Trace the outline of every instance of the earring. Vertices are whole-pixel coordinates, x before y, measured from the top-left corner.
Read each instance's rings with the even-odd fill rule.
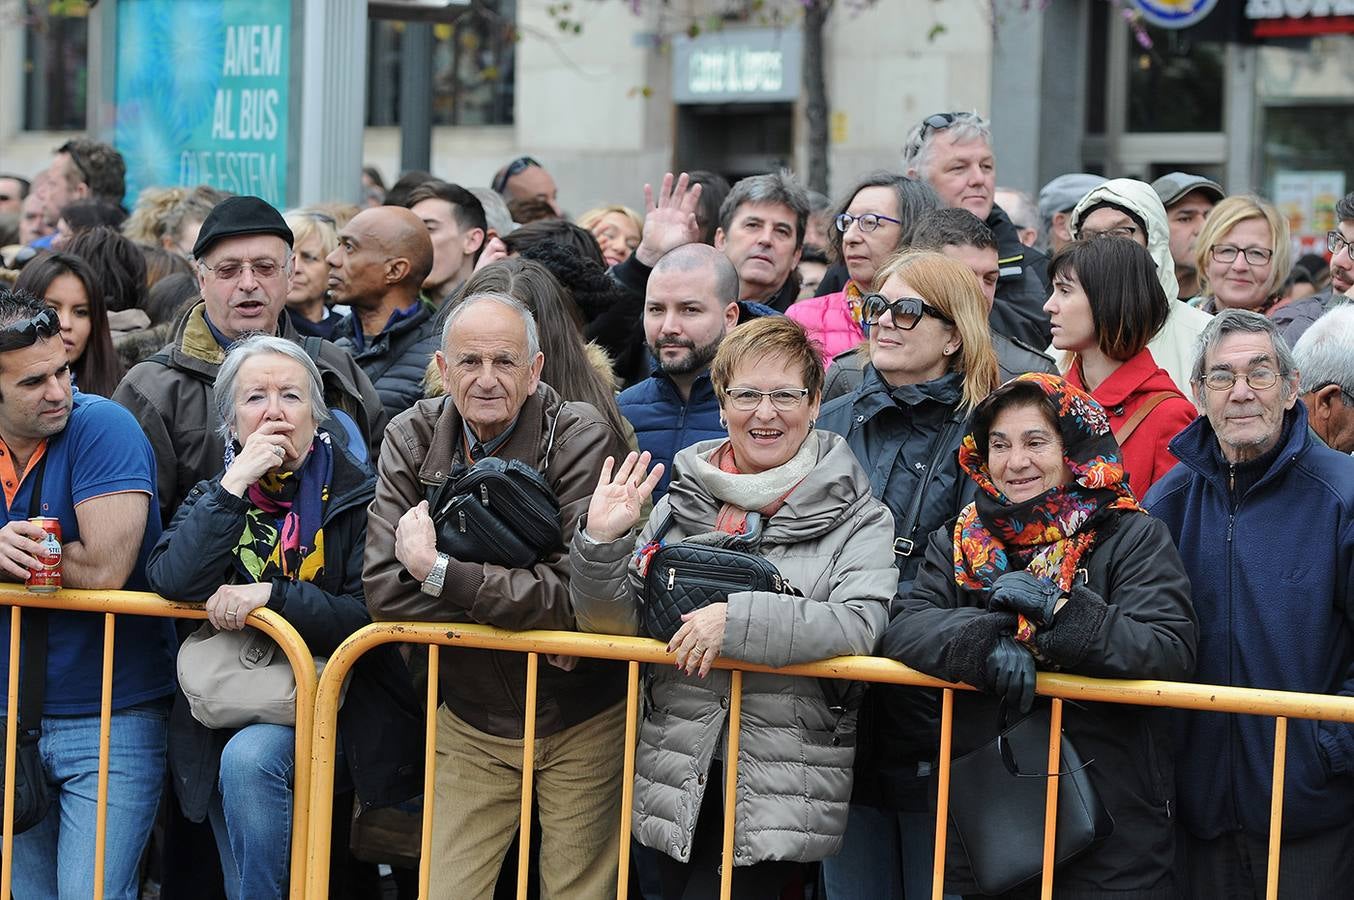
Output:
[[[814,430],[816,427],[816,418],[810,420],[809,427],[810,430]]]
[[[726,418],[722,415],[719,415],[719,421],[720,427],[727,431],[728,426]]]

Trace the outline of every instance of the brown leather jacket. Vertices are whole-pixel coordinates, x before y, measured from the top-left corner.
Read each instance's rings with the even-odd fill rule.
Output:
[[[579,402],[562,403],[553,389],[542,384],[523,406],[513,431],[496,455],[540,468],[552,421],[558,416],[552,452],[544,473],[561,504],[562,538],[559,550],[530,568],[518,569],[453,560],[448,567],[442,597],[430,598],[394,556],[394,531],[401,516],[445,480],[453,465],[464,460],[463,421],[449,398],[424,399],[391,421],[382,446],[376,494],[370,508],[363,577],[367,604],[374,620],[475,622],[512,630],[577,630],[570,594],[567,540],[586,511],[605,457],[623,458],[629,448],[591,405]],[[474,727],[499,737],[522,738],[525,706],[525,654],[449,647],[444,650],[440,688],[443,701],[455,714]],[[622,663],[582,660],[568,673],[541,660],[536,735],[541,738],[580,723],[623,699],[626,672]]]

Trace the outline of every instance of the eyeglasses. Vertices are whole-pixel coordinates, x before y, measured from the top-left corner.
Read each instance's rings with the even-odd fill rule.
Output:
[[[1209,372],[1203,377],[1203,382],[1206,387],[1215,391],[1230,391],[1234,386],[1239,378],[1243,378],[1249,387],[1254,390],[1266,390],[1277,384],[1281,374],[1270,368],[1257,368],[1239,376],[1230,370],[1218,369]]]
[[[39,338],[45,339],[60,335],[60,320],[56,311],[49,307],[33,317],[13,323],[0,329],[0,353],[26,348],[36,343]]]
[[[770,398],[772,406],[777,410],[785,412],[796,410],[802,404],[809,394],[809,388],[785,388],[769,391],[762,391],[750,388],[740,388],[734,387],[724,392],[732,407],[741,411],[751,411],[760,407],[763,398]]]
[[[1082,229],[1079,235],[1083,240],[1095,240],[1110,237],[1131,239],[1139,231],[1135,225],[1125,224],[1101,231]]]
[[[953,325],[954,320],[920,298],[910,297],[903,297],[892,301],[881,293],[871,293],[862,297],[862,312],[865,325],[877,325],[887,311],[891,315],[894,327],[901,330],[912,330],[920,321],[923,316],[927,314]]]
[[[508,180],[531,167],[541,167],[540,163],[529,156],[521,156],[512,161],[495,177],[491,186],[494,192],[501,194],[505,191]]]
[[[252,272],[256,279],[262,281],[274,278],[284,269],[284,265],[275,260],[267,259],[244,261],[229,259],[212,266],[205,263],[198,263],[203,269],[214,274],[218,280],[229,282],[234,281],[241,277],[246,269]]]
[[[1257,247],[1240,248],[1235,246],[1223,244],[1213,246],[1210,250],[1210,254],[1213,259],[1221,263],[1228,264],[1234,262],[1239,254],[1244,254],[1247,263],[1252,266],[1262,266],[1268,264],[1273,255],[1273,250]]]
[[[1328,251],[1334,256],[1339,254],[1342,250],[1347,251],[1354,257],[1354,243],[1347,241],[1339,231],[1330,231],[1326,234]]]
[[[847,213],[841,213],[835,219],[835,226],[840,233],[847,233],[853,222],[857,224],[860,230],[865,233],[874,232],[879,226],[881,222],[888,222],[899,225],[903,224],[899,219],[872,213],[868,213],[857,216]]]

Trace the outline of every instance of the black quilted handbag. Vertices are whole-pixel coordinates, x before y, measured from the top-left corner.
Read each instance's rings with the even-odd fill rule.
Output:
[[[786,592],[790,587],[774,565],[757,555],[723,546],[687,541],[662,546],[650,559],[646,576],[643,615],[645,629],[650,637],[668,642],[682,625],[681,616],[716,602],[725,602],[729,594],[744,591]],[[760,539],[761,518],[759,513],[748,513],[747,532],[742,535],[720,535],[725,544],[755,546]],[[659,541],[672,524],[670,515],[652,536]]]
[[[487,457],[469,466],[457,464],[443,483],[428,490],[429,509],[437,532],[437,549],[462,562],[491,563],[510,568],[526,568],[563,547],[562,525],[559,501],[542,473],[548,469],[558,415],[552,421],[540,472],[521,461]]]

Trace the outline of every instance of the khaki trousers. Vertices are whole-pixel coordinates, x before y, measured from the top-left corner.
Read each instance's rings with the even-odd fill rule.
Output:
[[[569,729],[535,741],[535,800],[541,825],[540,870],[542,900],[588,900],[615,896],[618,867],[621,785],[626,704],[621,703]],[[474,900],[492,897],[505,854],[519,827],[522,778],[523,740],[496,737],[473,728],[442,705],[437,712],[437,739],[430,896],[439,900]]]

